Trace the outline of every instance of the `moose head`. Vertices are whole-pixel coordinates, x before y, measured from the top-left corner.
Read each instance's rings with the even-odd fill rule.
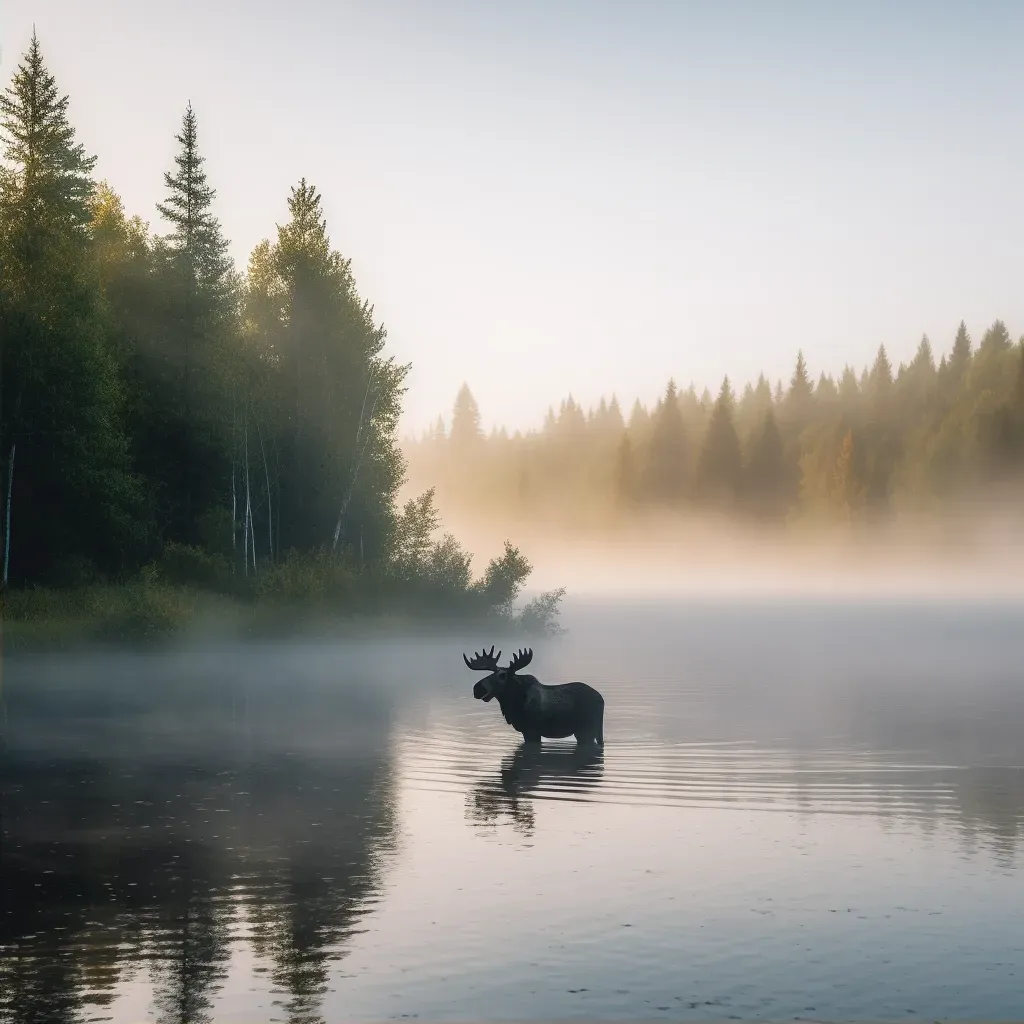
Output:
[[[497,665],[502,653],[494,654],[494,645],[490,651],[483,650],[471,660],[463,654],[464,661],[471,671],[487,671],[489,674],[474,685],[473,694],[475,699],[481,699],[487,702],[496,697],[500,698],[508,686],[515,678],[517,671],[530,663],[533,655],[532,650],[520,650],[511,660],[507,668],[502,668]]]

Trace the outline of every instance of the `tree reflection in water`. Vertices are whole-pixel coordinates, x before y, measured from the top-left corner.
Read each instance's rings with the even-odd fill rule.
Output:
[[[0,894],[0,1020],[7,1024],[104,1018],[120,987],[144,969],[152,980],[152,1018],[166,1024],[198,1024],[214,1020],[215,999],[226,977],[233,945],[247,940],[258,957],[269,959],[274,996],[295,1024],[319,1021],[331,961],[340,958],[379,886],[384,857],[394,848],[394,784],[389,751],[391,710],[385,698],[361,688],[280,688],[235,682],[186,692],[153,686],[120,705],[120,714],[94,714],[98,705],[114,703],[116,684],[103,689],[94,705],[79,700],[77,710],[7,687],[10,721],[3,774]]]

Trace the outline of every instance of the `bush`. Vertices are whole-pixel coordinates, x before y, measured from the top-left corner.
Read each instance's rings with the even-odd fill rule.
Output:
[[[561,634],[565,631],[558,622],[559,605],[566,592],[566,587],[561,588],[543,593],[526,604],[519,617],[519,626],[527,635],[538,636],[549,636]]]
[[[166,545],[157,564],[161,577],[173,585],[184,586],[192,585],[214,589],[223,589],[229,586],[231,581],[230,565],[226,557],[220,554],[213,554],[196,546],[172,542]]]
[[[490,560],[483,579],[473,586],[488,611],[501,617],[512,618],[514,604],[524,582],[532,570],[532,566],[516,547],[505,540],[503,556]]]
[[[288,552],[282,562],[263,571],[255,580],[255,591],[258,598],[265,601],[278,601],[284,603],[334,604],[339,605],[350,603],[357,593],[359,574],[344,556],[337,556],[322,550],[309,554],[302,554],[292,551]]]
[[[23,639],[61,646],[68,640],[141,640],[171,635],[193,620],[196,614],[198,597],[195,592],[160,583],[152,567],[136,580],[125,584],[96,584],[68,589],[34,587],[22,590],[10,590],[3,594],[2,611],[5,622],[14,628],[15,641]]]

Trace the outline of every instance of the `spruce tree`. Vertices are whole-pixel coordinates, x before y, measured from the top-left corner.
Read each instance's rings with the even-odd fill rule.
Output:
[[[742,453],[734,421],[734,400],[729,379],[725,377],[711,414],[695,473],[695,483],[698,496],[709,502],[731,506],[738,496],[742,473]]]
[[[63,259],[77,257],[66,249],[87,244],[94,184],[92,173],[97,158],[87,154],[68,118],[69,96],[60,94],[54,76],[47,70],[35,32],[9,86],[0,97],[0,113],[6,165],[0,164],[0,201],[10,262],[5,265],[4,276],[9,287],[32,290],[38,281],[30,285],[24,274],[31,274],[58,247],[64,250]]]
[[[190,103],[183,117],[181,132],[174,137],[180,148],[175,157],[176,171],[163,174],[168,197],[156,207],[172,229],[167,239],[173,258],[184,278],[191,299],[201,301],[206,306],[223,300],[228,286],[231,266],[227,253],[229,242],[223,237],[219,221],[211,210],[217,191],[209,185],[204,167],[205,159],[199,152],[197,118]]]
[[[123,412],[123,393],[109,319],[97,281],[90,230],[93,157],[87,156],[68,118],[69,97],[61,95],[45,63],[35,34],[0,102],[0,135],[5,163],[0,174],[0,353],[2,364],[0,408],[0,484],[5,512],[10,509],[10,580],[37,579],[74,559],[91,561],[103,568],[119,567],[123,557],[136,554],[139,491],[131,475]]]
[[[802,350],[798,352],[797,361],[786,397],[787,416],[793,421],[801,421],[808,413],[813,395],[813,389]]]
[[[273,377],[263,446],[274,451],[274,533],[278,550],[312,550],[325,545],[338,552],[349,544],[367,558],[384,557],[394,521],[393,505],[404,467],[395,437],[407,369],[383,354],[387,331],[375,322],[372,307],[357,294],[350,261],[331,246],[319,192],[303,178],[288,197],[289,222],[278,227],[276,242],[258,245],[251,260],[246,308],[247,329]],[[258,471],[266,476],[260,451]],[[259,452],[259,438],[249,439]]]
[[[643,493],[655,501],[670,505],[678,505],[684,497],[688,487],[689,465],[688,439],[681,412],[675,383],[671,379],[651,419],[651,431],[643,480]]]
[[[172,229],[156,244],[165,295],[164,348],[147,374],[164,394],[153,395],[154,432],[175,456],[164,460],[165,505],[171,508],[170,535],[175,540],[195,541],[197,518],[226,492],[225,481],[229,472],[232,390],[229,380],[232,360],[227,351],[227,318],[231,311],[233,282],[227,241],[212,210],[217,191],[209,185],[199,147],[197,117],[190,103],[183,116],[181,131],[174,137],[178,145],[174,171],[164,172],[165,198],[156,208]]]
[[[972,355],[971,340],[965,324],[961,319],[947,365],[947,371],[950,383],[955,388],[962,380],[971,361]]]
[[[776,520],[782,517],[786,510],[792,482],[787,475],[788,468],[785,461],[782,437],[773,411],[770,407],[765,413],[762,422],[750,448],[744,472],[744,493],[747,505],[756,517],[768,520]]]
[[[467,383],[464,382],[459,389],[453,406],[452,423],[449,439],[453,449],[463,454],[475,450],[483,438],[479,407]]]

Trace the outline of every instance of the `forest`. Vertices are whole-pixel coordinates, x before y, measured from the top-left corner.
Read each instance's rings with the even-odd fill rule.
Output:
[[[149,601],[149,626],[188,612],[186,589],[263,602],[328,604],[338,608],[509,616],[532,567],[511,542],[474,579],[471,556],[450,533],[436,539],[440,524],[432,489],[398,506],[406,466],[395,435],[408,371],[386,352],[386,332],[356,288],[350,261],[332,247],[318,189],[303,177],[282,200],[286,219],[252,253],[244,273],[234,267],[216,211],[217,188],[207,179],[197,114],[189,104],[183,113],[157,211],[164,234],[127,210],[110,184],[94,179],[95,158],[77,138],[69,107],[35,34],[0,99],[0,452],[3,522],[3,611],[8,620],[35,616],[135,614]],[[550,595],[521,612],[521,624],[546,628],[558,600]]]
[[[772,384],[762,375],[738,394],[727,376],[716,395],[669,381],[653,408],[636,401],[626,413],[614,395],[587,410],[568,395],[538,429],[510,434],[506,429],[482,430],[480,410],[468,384],[459,389],[448,425],[440,417],[431,430],[404,443],[412,482],[431,477],[445,510],[570,526],[614,527],[651,513],[679,517],[707,514],[756,527],[793,533],[827,529],[835,535],[850,534],[902,517],[927,517],[980,497],[1019,505],[1024,474],[1024,337],[1015,342],[1000,319],[986,329],[976,346],[962,321],[947,352],[937,358],[928,336],[922,337],[913,360],[894,369],[883,345],[871,365],[858,372],[848,364],[837,377],[822,372],[815,383],[801,351],[789,382]]]

